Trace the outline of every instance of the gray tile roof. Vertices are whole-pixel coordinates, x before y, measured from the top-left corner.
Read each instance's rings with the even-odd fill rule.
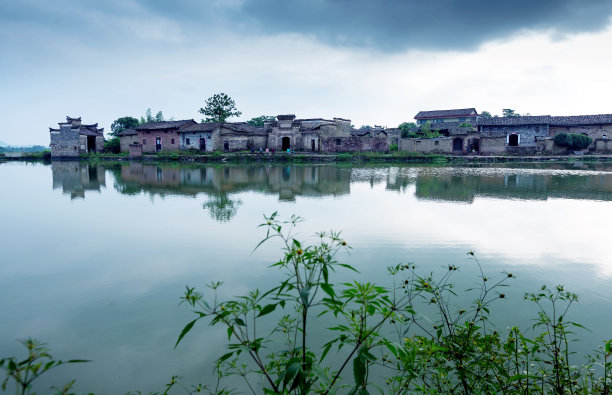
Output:
[[[598,114],[594,115],[589,115],[567,116],[552,116],[550,120],[550,125],[561,126],[584,125],[611,124],[612,124],[612,114]]]
[[[479,118],[477,122],[477,126],[505,126],[528,125],[534,125],[549,124],[551,119],[550,115],[545,115],[543,116],[530,116],[508,117],[501,117]]]
[[[194,123],[196,124],[191,124],[186,126],[179,131],[181,132],[211,132],[219,128],[220,123]]]
[[[476,108],[465,108],[463,109],[440,110],[428,111],[421,111],[416,115],[415,115],[414,119],[432,118],[447,117],[453,117],[457,116],[464,117],[477,115]]]
[[[185,126],[191,123],[195,123],[196,122],[192,119],[188,120],[171,121],[153,122],[149,122],[143,125],[136,127],[136,130],[156,130],[169,129],[173,129]]]
[[[137,135],[137,131],[133,129],[126,129],[116,134],[118,136],[122,136]]]
[[[236,122],[234,123],[225,123],[221,124],[222,127],[228,129],[238,132],[244,133],[259,134],[267,134],[263,128],[259,128],[251,125],[245,122]]]

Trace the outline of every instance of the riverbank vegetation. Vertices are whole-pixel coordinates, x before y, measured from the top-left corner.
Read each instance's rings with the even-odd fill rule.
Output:
[[[454,265],[445,266],[441,274],[424,273],[411,261],[387,267],[390,280],[388,286],[358,280],[338,282],[336,272],[341,270],[359,276],[355,268],[340,260],[341,253],[351,248],[339,232],[320,232],[310,244],[295,237],[301,219],[295,216],[283,222],[276,213],[266,217],[260,227],[265,233],[257,248],[272,242],[282,248],[280,259],[269,267],[282,273],[282,279],[271,289],[255,289],[242,296],[221,301],[217,294],[222,282],[212,282],[205,291],[188,285],[180,301],[193,312],[195,318],[184,326],[176,341],[177,353],[185,336],[194,336],[202,323],[220,327],[228,337],[227,351],[215,361],[216,382],[188,385],[173,375],[161,394],[198,393],[230,394],[244,391],[253,393],[286,394],[452,393],[565,394],[610,393],[612,340],[608,340],[585,359],[574,353],[575,341],[588,333],[582,325],[571,320],[571,309],[579,297],[560,285],[547,285],[524,295],[524,303],[533,303],[537,309],[530,328],[514,326],[503,329],[495,323],[493,312],[508,308],[508,287],[517,277],[512,273],[489,274],[471,251],[468,255],[477,269],[476,285],[469,289],[458,289],[452,280],[462,268]],[[16,385],[17,393],[30,393],[33,380],[46,371],[64,363],[55,360],[34,341],[25,341],[29,356],[22,360],[14,357],[0,359],[0,367],[6,374],[3,386]],[[471,300],[467,305],[459,302],[459,293]],[[68,394],[70,384],[55,390]],[[517,309],[518,301],[511,301]]]

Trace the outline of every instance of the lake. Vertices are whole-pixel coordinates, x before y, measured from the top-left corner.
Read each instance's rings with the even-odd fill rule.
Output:
[[[173,346],[183,326],[193,318],[188,308],[177,305],[186,285],[202,288],[211,281],[222,280],[221,297],[240,295],[252,289],[271,287],[281,276],[268,266],[281,256],[274,243],[253,251],[265,232],[257,228],[265,215],[277,211],[284,219],[296,214],[304,218],[298,229],[299,237],[309,240],[317,230],[339,230],[353,249],[339,259],[355,266],[361,274],[338,272],[338,280],[355,279],[390,286],[386,266],[413,261],[423,273],[439,272],[450,263],[462,267],[455,280],[460,290],[476,283],[476,266],[466,253],[473,250],[487,273],[493,278],[509,271],[515,278],[493,316],[502,330],[511,325],[529,326],[534,309],[521,298],[525,292],[538,290],[541,285],[563,285],[580,296],[580,303],[572,308],[569,319],[585,324],[591,332],[581,331],[576,351],[587,352],[609,338],[612,325],[612,164],[571,164],[485,165],[458,167],[411,165],[242,165],[186,166],[175,164],[92,164],[85,162],[24,163],[8,162],[0,164],[1,199],[0,328],[0,356],[24,355],[18,339],[34,337],[48,343],[53,355],[60,359],[83,358],[94,362],[59,368],[39,383],[43,392],[76,377],[75,390],[122,394],[131,390],[160,391],[174,373],[183,376],[187,383],[211,380],[211,361],[225,352],[226,332],[201,325],[196,327],[175,350]]]

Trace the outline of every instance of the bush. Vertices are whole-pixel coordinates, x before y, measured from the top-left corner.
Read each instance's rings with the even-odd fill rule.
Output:
[[[592,139],[585,135],[581,134],[577,134],[559,133],[554,138],[555,144],[561,147],[566,147],[571,150],[581,150],[586,148],[592,143]]]
[[[107,140],[104,144],[104,152],[107,153],[112,153],[116,154],[120,153],[120,140],[118,137],[114,137],[109,140]]]
[[[389,151],[397,151],[399,148],[397,143],[392,143],[389,147]]]

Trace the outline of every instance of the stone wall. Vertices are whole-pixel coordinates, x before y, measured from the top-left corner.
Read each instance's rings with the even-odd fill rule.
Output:
[[[361,137],[353,136],[351,137],[330,137],[321,139],[321,152],[346,152],[369,151],[389,151],[389,144],[386,138]]]
[[[79,134],[78,130],[72,130],[69,128],[62,128],[61,131],[50,131],[50,137],[51,157],[78,157],[80,144],[79,139]]]
[[[612,139],[608,138],[605,139],[599,138],[594,141],[594,144],[595,152],[600,153],[612,153]]]
[[[128,150],[130,159],[131,158],[142,158],[143,154],[143,150],[141,144],[137,142],[134,143],[129,145]]]
[[[135,135],[128,135],[120,136],[120,152],[130,152],[129,147],[130,145],[135,143],[139,143],[138,134],[133,134]]]
[[[448,137],[443,138],[434,138],[430,139],[414,138],[404,138],[400,139],[399,149],[402,151],[424,153],[452,153],[452,139]]]

